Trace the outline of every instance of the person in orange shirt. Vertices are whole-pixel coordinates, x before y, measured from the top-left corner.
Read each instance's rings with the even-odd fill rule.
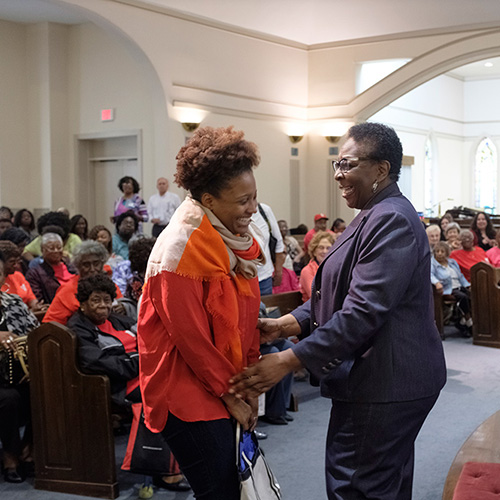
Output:
[[[103,272],[103,267],[108,257],[107,251],[102,244],[91,240],[87,240],[80,245],[74,253],[72,264],[78,269],[78,274],[59,287],[54,298],[43,319],[44,323],[54,321],[66,326],[67,320],[79,309],[79,303],[76,297],[79,280]],[[122,297],[120,290],[116,286],[118,299]]]
[[[244,429],[254,429],[257,421],[257,399],[239,399],[229,393],[229,379],[241,369],[258,360],[260,339],[256,328],[260,302],[257,265],[263,261],[263,252],[254,236],[256,229],[251,217],[257,210],[257,190],[253,170],[260,160],[256,145],[243,139],[243,133],[227,128],[199,128],[177,155],[176,183],[190,192],[159,236],[149,259],[138,320],[138,340],[140,360],[140,382],[146,426],[154,432],[162,432],[192,488],[196,498],[207,500],[233,500],[240,497],[238,475],[235,461],[236,449],[235,423],[239,422]]]
[[[48,306],[44,305],[43,302],[39,302],[32,290],[30,285],[24,276],[17,268],[21,258],[21,251],[13,242],[6,240],[0,242],[0,251],[3,253],[5,261],[5,281],[0,290],[10,294],[18,295],[29,308],[33,312],[38,312],[46,310]]]
[[[468,230],[463,230],[460,234],[459,238],[462,245],[462,249],[451,252],[450,257],[458,263],[461,271],[465,278],[470,282],[471,278],[470,269],[471,271],[472,266],[480,262],[485,262],[489,263],[489,261],[485,251],[481,248],[474,245],[474,237],[472,231]]]

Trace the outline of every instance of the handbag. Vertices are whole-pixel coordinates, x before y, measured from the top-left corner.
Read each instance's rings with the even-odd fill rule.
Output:
[[[236,460],[240,484],[240,500],[279,500],[282,498],[281,489],[260,448],[254,432],[242,431],[239,423],[236,424],[236,447],[237,453]]]
[[[16,337],[13,343],[13,350],[7,350],[0,346],[0,387],[12,387],[20,384],[29,382],[28,359],[28,352],[27,335],[19,337]]]
[[[148,429],[145,424],[142,403],[132,404],[133,419],[128,442],[126,453],[121,469],[134,473],[156,476],[163,476],[176,475],[181,473],[179,466],[162,434],[153,432]]]

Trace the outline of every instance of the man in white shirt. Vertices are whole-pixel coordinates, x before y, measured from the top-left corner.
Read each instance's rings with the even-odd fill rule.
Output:
[[[274,214],[269,206],[259,202],[259,210],[251,216],[253,221],[258,226],[264,240],[259,242],[265,254],[266,259],[266,263],[257,267],[260,291],[262,295],[272,294],[272,286],[280,286],[282,278],[282,270],[286,255],[283,241],[279,227]],[[275,263],[272,259],[269,244],[271,234],[276,239],[275,258]]]
[[[156,238],[168,224],[173,214],[180,204],[180,199],[175,193],[168,192],[169,184],[168,179],[161,177],[157,181],[158,194],[155,194],[150,197],[147,208],[150,220],[153,223],[152,234]]]

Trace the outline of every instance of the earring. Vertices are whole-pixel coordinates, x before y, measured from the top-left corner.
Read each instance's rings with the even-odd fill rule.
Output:
[[[372,192],[375,193],[378,188],[378,184],[379,185],[377,180],[376,179],[372,186]]]

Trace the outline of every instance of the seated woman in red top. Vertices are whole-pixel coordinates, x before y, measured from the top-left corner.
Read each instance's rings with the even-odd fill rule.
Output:
[[[80,305],[79,310],[73,314],[66,325],[77,335],[79,344],[79,361],[84,372],[107,375],[110,380],[112,398],[118,404],[141,402],[141,395],[139,385],[139,358],[137,350],[137,339],[134,329],[135,321],[125,316],[113,313],[112,308],[113,301],[116,296],[116,286],[106,274],[101,273],[79,280],[76,297]],[[191,489],[180,472],[175,458],[171,457],[168,461],[173,473],[163,479],[158,477],[156,483],[168,489],[176,491]]]
[[[43,319],[44,323],[54,321],[59,323],[65,325],[70,317],[79,309],[79,303],[76,297],[77,289],[79,280],[91,276],[98,274],[103,272],[103,268],[108,256],[106,249],[100,243],[90,240],[81,243],[75,252],[72,263],[76,267],[78,274],[74,276],[58,288],[54,298]],[[123,297],[120,291],[116,286],[116,294],[119,298]]]
[[[73,267],[68,267],[63,257],[63,240],[58,234],[52,233],[45,233],[41,239],[41,246],[43,261],[40,265],[34,267],[28,270],[26,277],[37,299],[47,304],[52,302],[59,287],[74,277],[75,271]]]
[[[496,246],[495,246],[485,252],[491,264],[495,267],[500,267],[500,231],[499,229],[496,233]]]
[[[455,250],[450,254],[450,258],[454,259],[459,265],[460,269],[467,280],[470,282],[470,270],[472,266],[480,262],[485,262],[489,263],[486,253],[482,248],[474,246],[474,238],[473,233],[469,230],[462,230],[459,237],[462,246],[462,250]]]
[[[207,500],[233,500],[240,497],[238,475],[235,461],[236,451],[234,422],[238,421],[246,429],[254,429],[257,419],[257,399],[239,399],[228,393],[230,377],[259,358],[259,336],[256,328],[260,299],[256,265],[263,260],[261,249],[253,236],[252,214],[257,212],[256,185],[253,170],[260,160],[256,145],[243,139],[243,132],[234,131],[232,127],[215,129],[207,127],[198,129],[178,154],[176,183],[191,192],[174,214],[169,224],[159,236],[149,259],[139,315],[138,330],[141,387],[146,425],[154,432],[162,432],[193,489],[195,497]]]
[[[318,231],[309,244],[308,251],[311,259],[305,268],[303,268],[300,275],[300,288],[303,300],[305,302],[310,299],[312,282],[318,268],[325,258],[334,242],[334,238],[330,232]]]
[[[33,292],[29,283],[24,276],[18,269],[21,258],[21,251],[12,241],[4,240],[0,242],[0,251],[3,253],[5,261],[5,281],[0,291],[19,296],[32,312],[36,313],[46,310],[48,306],[39,302],[37,298]]]

